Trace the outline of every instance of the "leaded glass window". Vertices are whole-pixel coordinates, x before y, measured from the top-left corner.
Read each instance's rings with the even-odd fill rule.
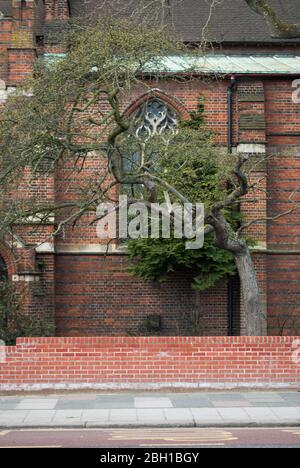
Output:
[[[154,97],[143,104],[136,114],[134,119],[135,135],[137,139],[145,141],[149,140],[152,137],[159,135],[167,139],[176,134],[178,126],[178,117],[175,112],[168,107],[164,102]]]
[[[150,99],[143,103],[133,116],[131,128],[127,140],[128,147],[124,152],[124,168],[126,173],[136,173],[140,166],[146,163],[154,168],[159,163],[158,159],[160,148],[164,145],[168,144],[172,138],[176,135],[178,130],[179,118],[175,111],[168,106],[165,102],[155,97]],[[131,191],[130,195],[137,191],[140,193],[142,187],[128,187],[124,186],[125,192]]]
[[[178,133],[179,123],[180,119],[177,113],[163,101],[156,97],[152,97],[143,103],[131,117],[131,124],[130,129],[122,141],[122,148],[123,170],[129,175],[134,175],[142,173],[141,168],[147,166],[148,171],[154,173],[159,174],[161,169],[160,156],[165,148]],[[140,200],[149,195],[148,194],[143,184],[123,184],[121,188],[121,193],[125,194],[131,199]],[[120,243],[126,243],[126,241],[121,240]]]

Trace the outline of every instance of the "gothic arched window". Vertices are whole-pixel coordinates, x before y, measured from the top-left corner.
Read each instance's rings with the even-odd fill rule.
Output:
[[[131,128],[128,137],[129,149],[128,147],[129,156],[125,157],[124,166],[126,172],[133,172],[139,165],[153,160],[155,156],[155,145],[167,144],[177,132],[179,121],[179,117],[175,111],[168,106],[165,102],[158,98],[154,97],[144,102],[131,117]],[[148,157],[148,161],[145,161],[144,157]]]
[[[7,267],[3,258],[0,255],[0,281],[5,281],[3,280],[7,279]]]
[[[135,137],[141,140],[146,140],[157,135],[163,136],[167,138],[176,133],[178,125],[179,119],[176,113],[161,100],[157,98],[152,98],[147,101],[139,108],[134,117]]]
[[[126,142],[127,148],[124,149],[123,161],[125,173],[136,173],[140,167],[146,163],[149,168],[153,168],[159,164],[158,156],[162,145],[168,144],[172,138],[177,134],[178,126],[180,120],[178,114],[162,100],[156,97],[151,97],[140,106],[131,117],[131,127]],[[123,185],[123,191],[132,196],[141,197],[142,186],[129,186]]]

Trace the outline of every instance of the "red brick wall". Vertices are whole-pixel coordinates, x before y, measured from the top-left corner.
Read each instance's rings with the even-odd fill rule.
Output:
[[[57,18],[65,20],[65,19],[69,19],[69,11],[68,0],[58,0],[55,2],[52,0],[45,0],[46,18],[48,20],[50,20],[54,18]]]
[[[268,295],[269,299],[268,304],[268,333],[271,335],[294,335],[300,333],[300,290],[299,286],[300,280],[300,255],[288,254],[275,254],[268,257]]]
[[[151,388],[176,386],[180,387],[240,387],[244,386],[255,387],[300,387],[300,339],[289,337],[238,337],[234,338],[168,337],[131,338],[111,337],[96,338],[20,338],[16,347],[8,347],[6,359],[0,366],[0,390],[25,390],[47,388],[88,387],[101,388],[132,388],[136,387]]]
[[[227,312],[226,281],[222,282],[204,294],[197,295],[191,288],[192,274],[185,271],[172,276],[168,282],[161,284],[144,281],[134,277],[127,272],[128,264],[126,256],[82,255],[57,255],[56,259],[55,298],[55,319],[56,329],[59,336],[105,335],[152,334],[144,328],[145,320],[149,315],[159,315],[161,319],[161,334],[168,335],[187,334],[196,333],[193,327],[195,323],[193,317],[198,314],[201,319],[199,330],[199,335],[227,335]]]
[[[292,79],[274,80],[266,80],[264,86],[265,90],[266,108],[266,116],[268,145],[279,145],[300,146],[300,105],[292,101]]]
[[[300,150],[300,105],[292,102],[292,80],[273,80],[265,83],[266,111],[268,154],[272,156],[268,163],[268,178],[267,182],[268,196],[268,214],[270,218],[287,211],[300,202],[300,162],[299,158]],[[267,263],[268,318],[268,334],[273,335],[281,334],[288,335],[300,334],[300,295],[299,291],[300,279],[300,213],[298,209],[293,212],[275,221],[268,221],[268,248],[269,252]]]

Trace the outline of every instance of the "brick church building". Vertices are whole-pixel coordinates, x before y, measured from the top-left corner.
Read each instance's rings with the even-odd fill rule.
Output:
[[[126,250],[113,245],[106,255],[106,246],[100,243],[94,228],[82,222],[67,231],[64,237],[50,238],[56,224],[54,218],[35,235],[29,234],[28,225],[13,240],[13,250],[8,240],[0,239],[0,277],[8,277],[22,292],[25,311],[35,317],[41,317],[54,325],[57,336],[114,335],[140,334],[148,317],[159,316],[160,334],[173,335],[189,333],[189,318],[196,313],[199,319],[201,335],[240,335],[245,332],[238,280],[223,280],[201,295],[191,289],[191,279],[186,272],[177,272],[164,284],[143,281],[128,274]],[[205,121],[216,136],[216,143],[230,153],[244,152],[260,158],[265,155],[267,160],[258,166],[253,177],[264,181],[265,191],[256,206],[244,203],[242,208],[249,218],[271,218],[289,209],[292,193],[299,202],[300,172],[300,95],[296,88],[300,75],[300,39],[275,39],[264,19],[251,11],[243,0],[226,0],[216,7],[206,32],[206,40],[211,47],[199,73],[210,76],[210,80],[168,81],[153,85],[152,99],[158,101],[179,118],[187,118],[191,112],[196,110],[200,97],[205,101]],[[70,0],[0,0],[0,110],[10,92],[32,74],[35,60],[41,56],[48,60],[64,52],[60,43],[61,33],[72,16],[79,16],[95,6],[96,1]],[[300,329],[300,211],[276,220],[263,221],[253,226],[251,232],[257,241],[253,254],[267,319],[268,335],[299,335]],[[187,43],[196,44],[201,41],[201,33],[209,16],[209,3],[204,0],[184,0],[171,6],[172,21],[180,38]],[[62,199],[63,173],[57,172],[51,177],[40,181],[31,188],[40,197],[56,201]],[[299,0],[269,0],[282,19],[292,22],[300,21]],[[137,89],[122,103],[124,112],[135,112],[149,97]],[[84,173],[89,178],[90,165]]]

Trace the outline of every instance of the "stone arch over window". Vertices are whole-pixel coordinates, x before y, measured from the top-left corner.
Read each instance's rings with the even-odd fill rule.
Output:
[[[170,96],[162,91],[158,89],[153,89],[141,96],[130,105],[125,112],[125,114],[128,118],[132,118],[144,105],[152,101],[158,101],[165,105],[170,111],[178,115],[179,120],[190,120],[190,114],[179,100],[174,97]]]

